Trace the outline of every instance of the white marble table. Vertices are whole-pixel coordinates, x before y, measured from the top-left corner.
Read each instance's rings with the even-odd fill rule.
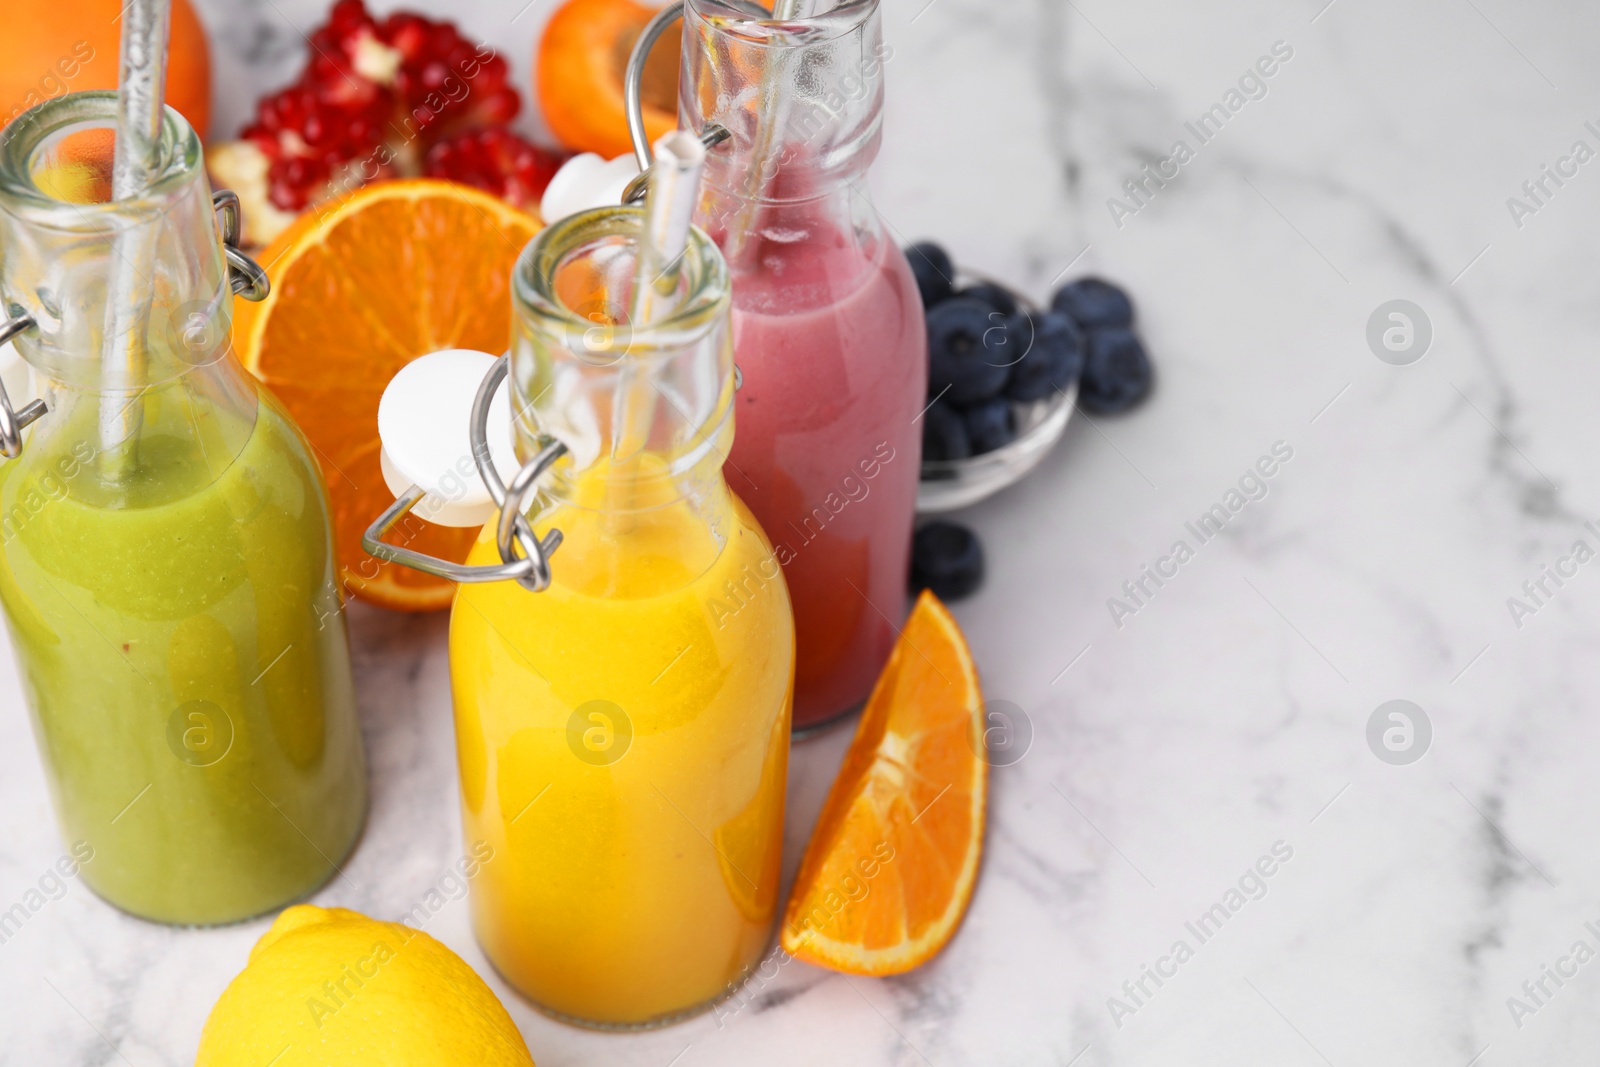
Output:
[[[890,120],[873,196],[903,238],[942,237],[961,262],[1044,294],[1058,275],[1093,269],[1130,284],[1161,376],[1154,401],[1125,419],[1075,418],[1062,445],[1029,480],[962,516],[982,534],[991,564],[986,586],[957,607],[991,694],[1025,708],[1036,736],[1025,758],[994,773],[986,865],[964,929],[939,960],[895,981],[850,980],[794,963],[740,1012],[638,1036],[599,1036],[547,1021],[494,980],[543,1067],[571,1064],[1293,1065],[1447,1067],[1596,1062],[1600,1042],[1600,965],[1571,960],[1575,941],[1600,949],[1600,775],[1596,775],[1600,564],[1585,565],[1534,602],[1522,589],[1564,558],[1600,512],[1595,236],[1600,218],[1600,163],[1564,163],[1578,139],[1600,150],[1599,8],[1554,0],[1040,1],[888,0]],[[19,1064],[182,1064],[192,1057],[202,1019],[265,925],[180,933],[119,917],[75,882],[0,948],[0,1062]],[[392,918],[424,896],[460,852],[442,618],[402,618],[356,608],[354,628],[375,806],[360,852],[318,900]],[[291,74],[321,0],[205,0],[219,77],[218,131],[234,130],[255,94]],[[0,907],[19,899],[61,853],[10,663],[0,673]],[[501,46],[523,72],[548,2],[430,3]],[[795,750],[788,851],[790,872],[849,735],[839,730]],[[1396,298],[1415,302],[1431,321],[1431,348],[1410,366],[1380,361],[1365,337],[1373,310]],[[1419,762],[1392,766],[1368,749],[1368,717],[1395,698],[1424,708],[1433,738]],[[1205,544],[1187,529],[1280,442],[1293,454]],[[1189,128],[1281,40],[1293,56],[1277,64],[1203,144]],[[1193,152],[1142,205],[1119,190],[1183,138]],[[1183,539],[1194,555],[1117,616],[1107,605]],[[460,903],[450,902],[428,927],[487,974]],[[1533,203],[1520,188],[1547,164],[1577,171]]]

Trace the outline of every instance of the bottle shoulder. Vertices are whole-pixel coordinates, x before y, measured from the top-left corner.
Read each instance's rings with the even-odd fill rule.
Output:
[[[578,515],[573,508],[556,508],[534,523],[541,536],[553,528],[563,531],[563,543],[551,558],[552,586],[544,593],[530,593],[509,582],[461,586],[458,598],[515,612],[542,615],[590,613],[613,620],[631,616],[641,625],[673,625],[672,618],[715,614],[713,601],[731,588],[770,591],[770,604],[758,614],[777,618],[762,624],[792,628],[788,592],[773,545],[745,503],[728,490],[728,506],[712,524],[701,520],[667,521],[618,534],[606,532],[604,516]],[[475,565],[501,562],[492,523],[483,527],[466,560]]]

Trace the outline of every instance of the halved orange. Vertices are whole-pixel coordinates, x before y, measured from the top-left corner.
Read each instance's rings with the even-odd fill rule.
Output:
[[[509,281],[516,257],[541,226],[538,220],[483,192],[442,181],[420,179],[372,183],[342,200],[305,213],[279,235],[260,257],[273,283],[265,302],[237,304],[233,339],[241,360],[287,407],[314,446],[330,491],[337,549],[345,585],[361,598],[392,609],[424,612],[449,607],[454,584],[370,557],[359,545],[363,531],[393,500],[380,471],[377,411],[383,389],[398,370],[417,357],[445,348],[469,348],[497,354],[508,348],[511,320]],[[453,561],[463,561],[478,532],[409,520],[390,536],[397,543]]]
[[[789,955],[838,971],[864,975],[896,975],[928,961],[951,939],[966,910],[977,878],[984,831],[987,779],[981,689],[964,636],[943,604],[926,590],[917,602],[862,713],[857,732],[823,808],[790,894],[780,940]]]

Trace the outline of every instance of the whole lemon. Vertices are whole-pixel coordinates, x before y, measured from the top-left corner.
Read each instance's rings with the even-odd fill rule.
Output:
[[[252,949],[246,967],[226,988],[203,1028],[195,1067],[311,1067],[379,1065],[386,1067],[533,1067],[534,1062],[516,1026],[494,993],[460,957],[426,933],[395,923],[377,921],[350,910],[302,905],[286,909]]]

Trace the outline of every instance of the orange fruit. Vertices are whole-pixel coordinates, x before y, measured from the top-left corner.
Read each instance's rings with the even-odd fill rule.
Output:
[[[75,91],[118,87],[121,13],[126,0],[51,0],[7,5],[4,33],[0,33],[0,127],[36,104]],[[166,101],[184,116],[203,139],[208,132],[211,97],[209,53],[204,30],[188,0],[173,0],[167,78]]]
[[[370,557],[359,545],[364,530],[393,501],[380,470],[377,412],[383,389],[398,370],[417,357],[445,348],[467,348],[498,354],[510,346],[509,282],[516,257],[541,226],[537,219],[486,193],[440,180],[416,179],[373,183],[338,201],[300,215],[259,257],[272,279],[271,293],[263,303],[236,303],[233,343],[244,365],[279,396],[313,444],[329,487],[337,551],[346,587],[364,600],[396,610],[425,611],[449,607],[454,584]],[[388,535],[391,542],[454,561],[463,561],[478,531],[437,526],[411,516]]]
[[[781,946],[794,957],[838,971],[864,975],[899,974],[926,962],[941,950],[958,928],[974,890],[982,848],[987,784],[982,699],[977,672],[961,632],[943,604],[926,590],[919,598],[864,709],[854,739],[821,812],[791,892],[781,933]]]
[[[607,159],[631,153],[623,91],[624,74],[635,40],[657,10],[630,0],[569,0],[551,17],[540,40],[536,58],[535,93],[552,132],[567,147],[578,152],[594,152]],[[646,63],[641,82],[641,108],[650,142],[676,128],[678,76],[681,45],[681,22],[675,22],[659,37]]]

